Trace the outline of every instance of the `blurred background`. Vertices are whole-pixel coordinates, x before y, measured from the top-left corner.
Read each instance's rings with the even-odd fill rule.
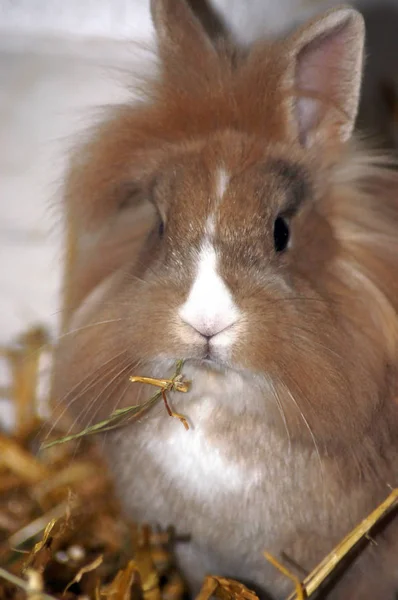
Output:
[[[21,334],[33,325],[42,323],[54,337],[57,331],[64,242],[60,201],[63,176],[69,151],[86,127],[101,115],[101,107],[125,101],[134,95],[133,74],[149,70],[154,58],[148,50],[154,46],[148,0],[0,0],[0,346],[4,348],[16,343]],[[366,75],[359,126],[379,143],[391,146],[395,144],[395,120],[398,110],[395,96],[398,77],[398,0],[358,0],[353,2],[365,15],[368,31]],[[211,0],[212,8],[239,44],[247,44],[260,37],[277,35],[312,15],[342,2],[335,0]],[[9,427],[14,417],[5,400],[10,383],[9,361],[0,361],[0,423]],[[191,0],[192,7],[201,9],[202,1]]]

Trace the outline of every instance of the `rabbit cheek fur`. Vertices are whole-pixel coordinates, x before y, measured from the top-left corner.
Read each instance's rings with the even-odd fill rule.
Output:
[[[102,419],[115,409],[144,402],[154,391],[127,381],[132,373],[165,378],[180,357],[185,359],[184,376],[193,381],[190,392],[169,394],[173,408],[188,417],[189,432],[158,405],[132,425],[103,436],[103,444],[124,508],[133,519],[177,527],[177,533],[190,535],[190,541],[177,546],[178,559],[194,591],[208,572],[249,580],[278,599],[290,589],[290,584],[263,560],[262,550],[285,554],[308,571],[387,494],[389,484],[396,485],[397,451],[396,359],[398,286],[398,234],[397,177],[394,171],[379,166],[350,140],[358,103],[363,45],[362,17],[351,9],[334,10],[282,41],[261,45],[240,56],[223,45],[213,45],[183,0],[156,0],[152,4],[161,62],[160,79],[150,83],[148,104],[118,109],[75,157],[64,194],[68,220],[76,241],[66,275],[64,318],[66,331],[57,348],[54,391],[82,425]],[[341,599],[393,598],[398,579],[395,561],[394,521],[378,539],[378,548],[368,547],[330,596]]]

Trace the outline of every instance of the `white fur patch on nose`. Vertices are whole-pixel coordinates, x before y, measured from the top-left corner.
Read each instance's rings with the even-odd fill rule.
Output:
[[[216,196],[218,201],[221,201],[225,193],[229,183],[229,176],[227,172],[222,168],[221,168],[217,171],[216,188]]]
[[[200,252],[196,276],[186,301],[181,307],[179,312],[180,318],[204,336],[214,336],[235,323],[239,316],[239,311],[228,288],[217,271],[217,257],[214,247],[209,243],[205,243]]]

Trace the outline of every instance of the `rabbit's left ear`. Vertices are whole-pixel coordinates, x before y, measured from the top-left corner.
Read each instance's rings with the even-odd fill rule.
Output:
[[[358,109],[361,86],[365,35],[363,18],[359,12],[350,8],[339,8],[331,11],[303,27],[287,41],[287,51],[290,55],[286,86],[293,90],[289,114],[302,145],[309,146],[315,141],[333,138],[342,142],[347,141],[352,134]]]
[[[151,12],[157,38],[158,49],[163,71],[167,79],[173,79],[177,82],[184,72],[188,71],[197,75],[212,68],[216,58],[216,52],[212,42],[199,20],[194,14],[186,0],[151,0]]]

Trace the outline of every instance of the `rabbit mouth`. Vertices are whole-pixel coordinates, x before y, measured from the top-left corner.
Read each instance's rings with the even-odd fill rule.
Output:
[[[197,367],[204,368],[207,370],[221,372],[232,371],[236,371],[231,365],[224,361],[212,355],[212,353],[208,353],[202,357],[191,357],[184,359],[184,364],[191,365]]]

